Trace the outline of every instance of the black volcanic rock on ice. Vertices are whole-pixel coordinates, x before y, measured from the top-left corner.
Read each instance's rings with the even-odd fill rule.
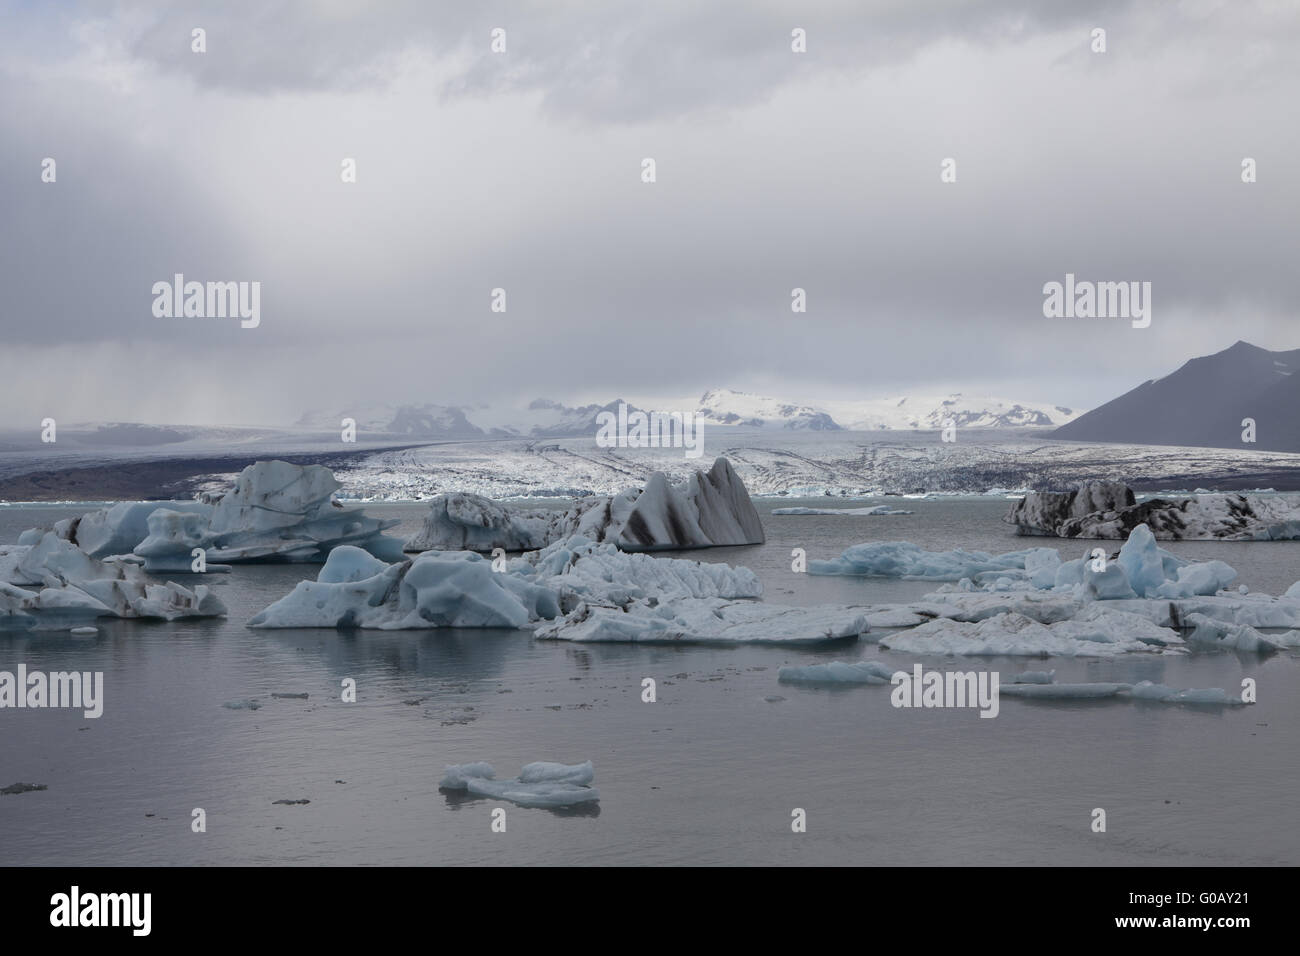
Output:
[[[1050,433],[1052,438],[1079,441],[1228,448],[1300,452],[1300,350],[1271,351],[1240,341],[1224,351],[1190,360],[1171,375],[1145,383]],[[1256,422],[1256,443],[1242,442],[1242,421],[1248,417]]]
[[[1235,540],[1300,540],[1300,501],[1293,496],[1221,494],[1166,499],[1156,497],[1137,503],[1133,491],[1120,481],[1090,481],[1066,492],[1031,492],[1013,505],[1004,520],[1016,526],[1019,534],[1055,536],[1065,538],[1126,539],[1137,525],[1146,525],[1158,540],[1230,539]]]

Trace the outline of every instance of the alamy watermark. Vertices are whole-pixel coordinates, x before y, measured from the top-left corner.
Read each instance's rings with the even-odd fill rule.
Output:
[[[0,708],[55,708],[82,709],[84,718],[95,719],[103,714],[103,672],[58,671],[47,674],[40,671],[29,672],[25,664],[19,663],[16,672],[0,671]]]
[[[1147,328],[1151,322],[1151,281],[1096,282],[1076,280],[1074,273],[1066,273],[1065,282],[1049,281],[1043,287],[1044,300],[1043,315],[1048,318],[1118,318],[1132,319],[1133,328]]]
[[[155,297],[152,310],[154,316],[160,318],[241,318],[241,328],[257,328],[260,324],[260,281],[186,282],[183,274],[177,272],[170,283],[163,280],[153,283],[152,293]]]
[[[896,708],[979,708],[981,718],[995,718],[999,711],[1000,672],[953,672],[925,671],[918,662],[910,674],[906,671],[897,671],[890,677],[895,689],[891,693],[891,704]]]

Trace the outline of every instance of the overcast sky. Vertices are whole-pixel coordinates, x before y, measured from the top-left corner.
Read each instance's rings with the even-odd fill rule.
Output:
[[[540,395],[570,401],[685,394],[721,385],[804,401],[962,390],[1087,408],[1239,338],[1270,348],[1300,347],[1294,281],[1300,256],[1299,4],[1292,2],[1021,2],[684,0],[505,3],[151,3],[4,3],[0,41],[0,428],[22,427],[30,419],[274,423],[358,401],[508,404]],[[1044,319],[1042,286],[1070,272],[1083,279],[1151,281],[1152,325],[1140,330],[1121,319]],[[180,271],[187,279],[261,282],[261,326],[243,330],[236,319],[154,318],[152,285]],[[807,289],[808,313],[791,313],[791,288]],[[1242,158],[1256,158],[1259,182],[1241,183]],[[340,182],[342,158],[356,158],[358,182]],[[489,311],[494,287],[507,289],[507,313]],[[505,28],[507,53],[490,52],[492,28]],[[939,181],[943,158],[956,159],[957,183]],[[207,53],[191,52],[192,28],[206,29]],[[641,182],[642,158],[656,159],[657,183]],[[807,53],[790,51],[793,28],[807,30]],[[1105,54],[1091,52],[1093,27],[1107,30]],[[57,160],[57,182],[41,182],[43,158]]]

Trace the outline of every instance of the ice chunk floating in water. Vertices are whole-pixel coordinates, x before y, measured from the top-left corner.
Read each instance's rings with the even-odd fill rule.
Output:
[[[172,582],[154,583],[138,566],[120,561],[101,561],[88,555],[68,541],[49,531],[36,544],[30,545],[18,563],[15,576],[44,584],[39,593],[0,582],[0,630],[67,630],[88,625],[97,617],[177,619],[199,617],[224,616],[227,610],[208,586],[197,585],[192,590]]]
[[[298,465],[282,461],[261,461],[244,468],[231,491],[204,502],[123,503],[56,524],[53,531],[94,557],[135,553],[144,558],[148,571],[190,571],[194,548],[205,548],[208,564],[272,561],[322,562],[333,546],[355,544],[385,560],[401,560],[401,541],[383,536],[382,531],[398,523],[397,519],[380,520],[368,517],[359,509],[344,508],[333,497],[341,486],[328,468],[320,465]],[[19,541],[26,545],[41,532],[35,528]]]
[[[778,679],[783,683],[822,684],[889,684],[893,675],[898,668],[891,668],[877,660],[860,660],[851,662],[834,661],[824,664],[784,667],[780,668]]]
[[[594,779],[593,763],[589,760],[581,764],[571,765],[549,762],[536,762],[525,765],[516,779],[496,781],[492,765],[482,762],[447,766],[439,789],[451,791],[465,791],[474,795],[507,801],[527,808],[560,808],[598,801],[600,792],[591,785]]]
[[[1090,481],[1069,492],[1030,492],[1012,507],[1004,520],[1017,526],[1019,533],[1065,537],[1112,539],[1126,538],[1137,526],[1147,525],[1156,539],[1183,539],[1286,540],[1300,538],[1300,499],[1284,495],[1203,494],[1196,497],[1172,499],[1152,498],[1138,504],[1132,491],[1121,482]]]

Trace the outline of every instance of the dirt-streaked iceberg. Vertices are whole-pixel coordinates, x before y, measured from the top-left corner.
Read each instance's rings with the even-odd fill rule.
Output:
[[[742,481],[725,458],[718,458],[708,472],[696,472],[680,484],[671,484],[662,472],[653,472],[643,489],[629,489],[612,496],[586,497],[567,510],[528,509],[465,493],[439,495],[433,499],[422,530],[406,542],[406,551],[467,550],[487,552],[500,547],[507,551],[532,551],[577,534],[598,542],[610,542],[625,550],[644,551],[759,544],[765,540],[761,522]]]
[[[1121,482],[1091,481],[1065,492],[1030,492],[1012,506],[1005,518],[1022,534],[1073,538],[1124,539],[1139,525],[1147,525],[1157,540],[1229,539],[1234,540],[1300,540],[1300,501],[1295,496],[1248,494],[1205,494],[1181,498],[1151,498],[1138,503],[1132,491]]]

